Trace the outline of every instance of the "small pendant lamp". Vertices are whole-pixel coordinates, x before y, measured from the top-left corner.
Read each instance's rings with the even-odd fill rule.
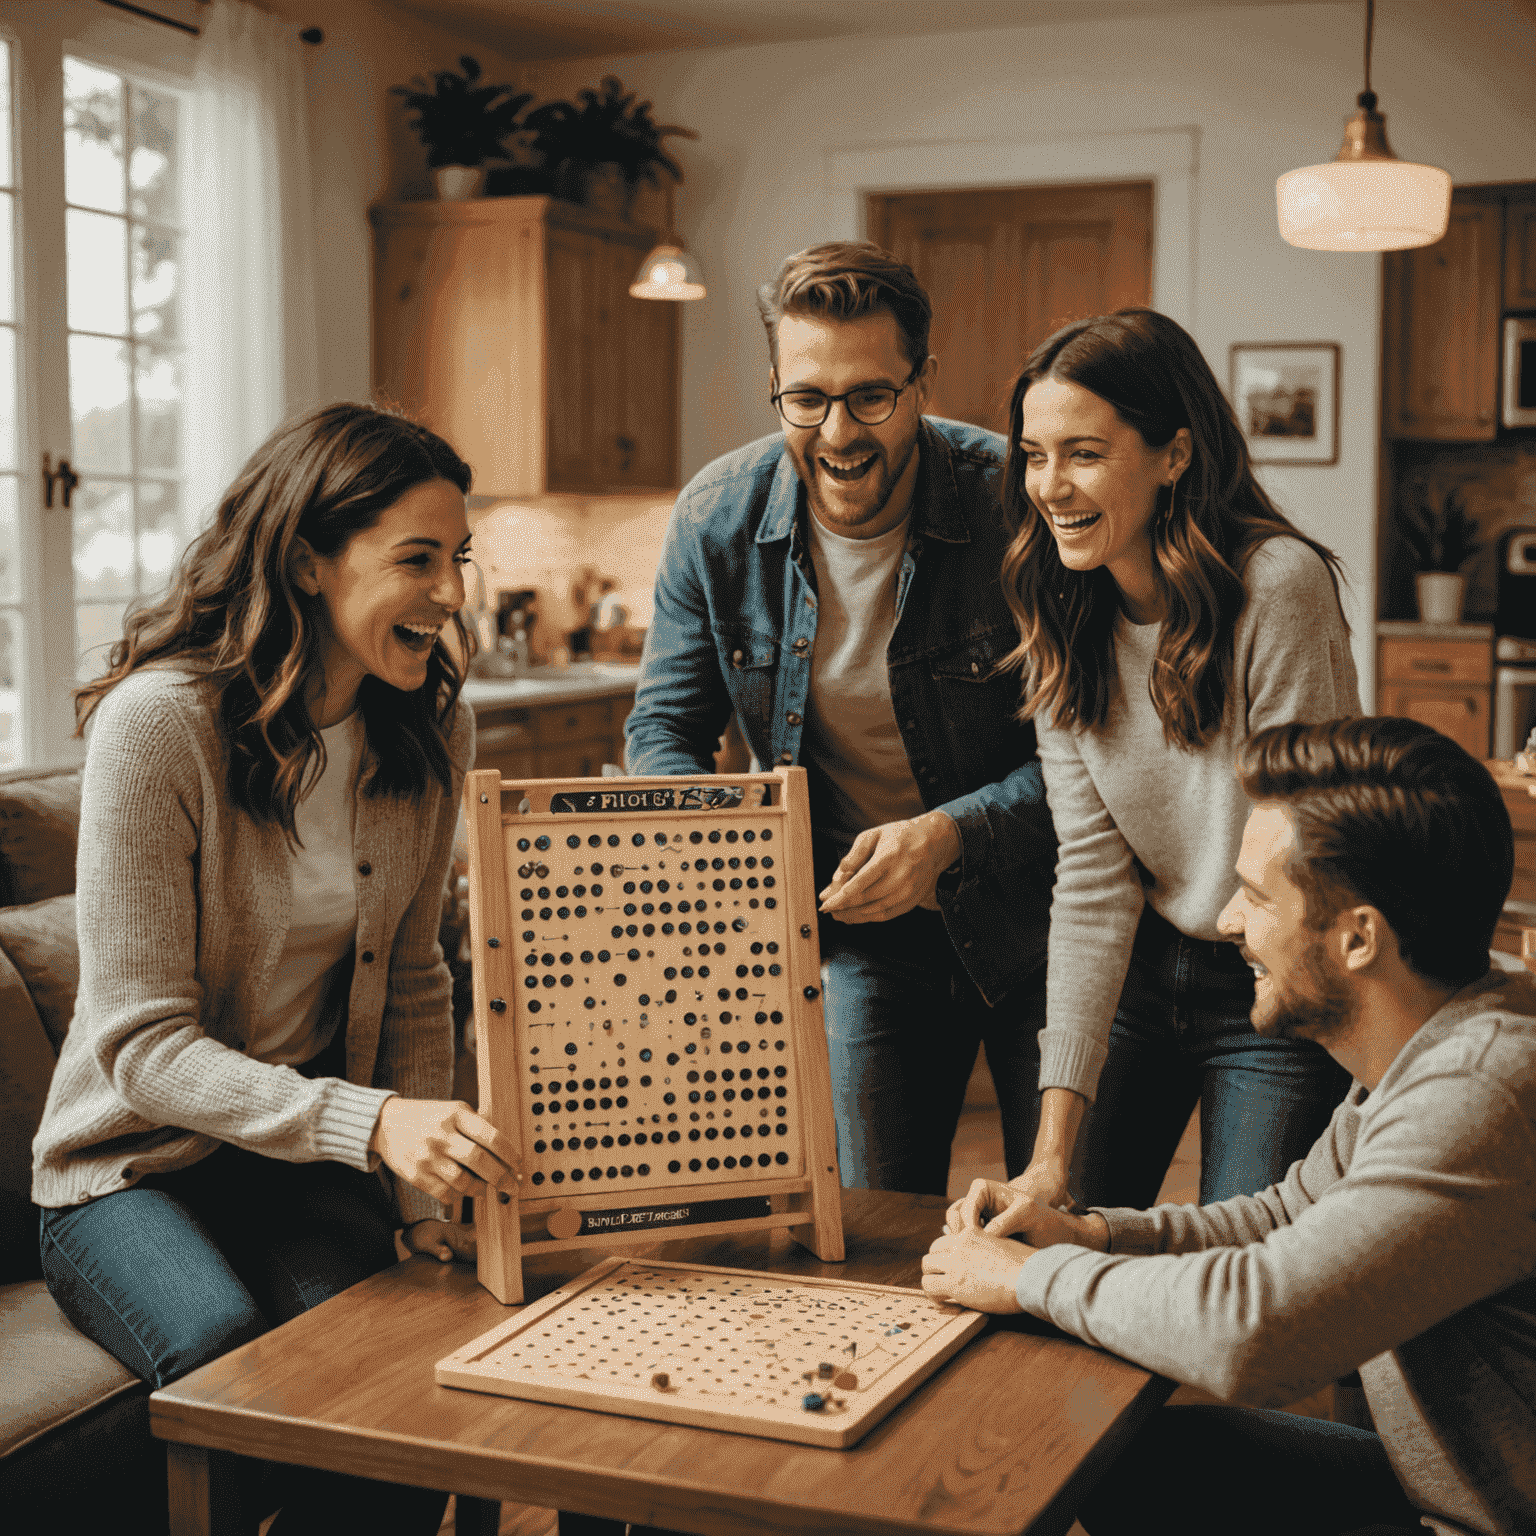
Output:
[[[678,236],[670,235],[648,253],[628,290],[631,296],[643,299],[678,301],[690,301],[704,298],[707,292],[701,268],[695,258],[685,251]]]
[[[1278,177],[1276,186],[1279,230],[1285,242],[1304,249],[1370,252],[1419,247],[1437,242],[1447,229],[1451,192],[1450,174],[1437,167],[1400,161],[1392,152],[1385,135],[1385,116],[1376,110],[1377,98],[1370,88],[1370,68],[1375,0],[1367,0],[1365,47],[1365,89],[1357,99],[1358,110],[1347,122],[1343,145],[1334,161],[1290,171]]]

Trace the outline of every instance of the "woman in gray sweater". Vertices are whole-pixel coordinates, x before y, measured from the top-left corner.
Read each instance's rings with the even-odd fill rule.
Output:
[[[43,1269],[51,1293],[73,1323],[153,1386],[162,1386],[393,1262],[397,1226],[407,1248],[446,1258],[472,1251],[473,1237],[443,1221],[440,1201],[516,1180],[515,1149],[468,1106],[451,1101],[450,979],[437,939],[463,773],[472,759],[473,717],[459,701],[469,468],[432,432],[366,406],[336,405],[282,427],[252,457],[182,561],[167,597],[130,615],[104,676],[76,691],[81,726],[94,715],[83,782],[78,852],[79,995],[33,1150]],[[283,1529],[436,1530],[445,1496],[312,1474],[284,1496]]]
[[[1024,669],[1059,850],[1048,947],[1047,1022],[1041,1036],[1042,1118],[1031,1165],[1014,1183],[1048,1204],[1064,1204],[1081,1119],[1093,1104],[1077,1148],[1078,1194],[1089,1205],[1151,1205],[1197,1098],[1202,1108],[1201,1203],[1268,1188],[1311,1146],[1349,1085],[1347,1076],[1313,1043],[1260,1039],[1249,1026],[1254,977],[1215,923],[1229,895],[1247,807],[1233,769],[1237,752],[1252,731],[1274,723],[1331,719],[1361,712],[1333,553],[1295,529],[1256,483],[1239,424],[1193,339],[1169,318],[1134,308],[1065,326],[1034,350],[1013,390],[1004,496],[1019,524],[1002,576],[1022,637],[1013,659]]]

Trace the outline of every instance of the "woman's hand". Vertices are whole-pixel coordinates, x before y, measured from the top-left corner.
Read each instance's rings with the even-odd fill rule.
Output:
[[[972,1229],[956,1235],[943,1235],[936,1239],[922,1261],[922,1287],[928,1296],[980,1311],[999,1314],[1016,1314],[1023,1310],[1016,1297],[1018,1272],[1033,1250],[1020,1242],[992,1237]]]
[[[989,1180],[975,1180],[968,1194],[948,1209],[945,1233],[951,1236],[974,1230],[990,1237],[1019,1237],[1036,1249],[1066,1243],[1102,1251],[1108,1251],[1108,1225],[1094,1213],[1082,1217],[1044,1204],[1013,1185]]]
[[[946,812],[935,810],[911,819],[887,823],[860,833],[819,896],[820,910],[846,923],[883,922],[920,906],[937,911],[937,878],[962,856],[960,830]]]
[[[476,1232],[473,1226],[456,1225],[428,1217],[405,1227],[401,1235],[402,1242],[410,1252],[429,1254],[446,1263],[456,1258],[472,1262],[476,1256]]]
[[[384,1101],[369,1146],[397,1175],[435,1199],[446,1201],[456,1195],[483,1196],[486,1186],[513,1193],[522,1180],[521,1163],[514,1143],[462,1101],[409,1100],[396,1096]]]

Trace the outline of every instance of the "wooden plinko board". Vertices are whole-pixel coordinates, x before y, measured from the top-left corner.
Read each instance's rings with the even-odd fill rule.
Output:
[[[826,1261],[843,1258],[835,1131],[822,1009],[813,876],[804,770],[788,768],[766,775],[512,781],[486,770],[466,776],[477,1059],[482,1113],[518,1143],[526,1176],[519,1199],[490,1203],[479,1217],[479,1278],[499,1300],[522,1300],[521,1251],[596,1245],[685,1223],[691,1232],[786,1228]]]
[[[436,1364],[436,1381],[442,1385],[834,1448],[853,1445],[985,1326],[984,1315],[931,1301],[921,1290],[616,1257],[600,1264]]]

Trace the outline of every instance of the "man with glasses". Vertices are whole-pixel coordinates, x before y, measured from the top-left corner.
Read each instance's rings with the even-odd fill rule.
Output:
[[[769,394],[784,430],[711,463],[681,492],[665,542],[636,704],[626,726],[628,770],[636,775],[709,773],[720,732],[734,712],[760,765],[803,763],[810,779],[827,1027],[843,1184],[944,1194],[954,1130],[977,1049],[983,1042],[1001,1105],[1009,1174],[1027,1166],[1037,1122],[1038,1031],[1043,1022],[1045,941],[1056,847],[1030,725],[1016,720],[1019,680],[998,670],[1018,639],[998,578],[1009,535],[999,500],[1003,439],[981,428],[924,416],[938,363],[928,352],[931,305],[911,269],[872,243],[824,243],[790,257],[758,296],[770,348]]]

